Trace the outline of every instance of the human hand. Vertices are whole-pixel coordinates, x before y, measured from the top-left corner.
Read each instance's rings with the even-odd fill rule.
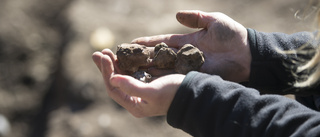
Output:
[[[92,56],[95,63],[101,72],[105,83],[108,95],[115,101],[129,111],[130,113],[136,117],[142,117],[155,116],[166,115],[172,101],[177,91],[185,76],[184,75],[176,74],[169,75],[158,78],[149,83],[145,83],[135,79],[133,77],[125,75],[121,75],[124,73],[118,68],[116,61],[116,57],[110,49],[106,49],[101,52],[95,52]]]
[[[213,13],[208,13],[200,11],[179,11],[176,16],[178,21],[182,24],[188,27],[195,28],[202,28],[201,30],[193,33],[187,34],[171,34],[154,36],[150,37],[146,37],[138,38],[131,42],[149,46],[154,46],[161,42],[165,42],[169,46],[173,48],[179,49],[185,44],[189,43],[195,46],[201,50],[204,54],[205,58],[205,62],[201,67],[200,71],[206,73],[220,75],[222,78],[236,82],[241,82],[248,81],[250,73],[251,56],[249,44],[247,37],[247,31],[245,27],[240,24],[224,14],[215,12]],[[150,73],[156,73],[155,71]]]

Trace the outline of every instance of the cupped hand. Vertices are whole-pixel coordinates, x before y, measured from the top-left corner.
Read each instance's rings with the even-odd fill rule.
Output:
[[[125,75],[121,75],[124,73],[118,68],[116,61],[116,57],[110,49],[106,49],[101,52],[95,52],[92,57],[95,63],[101,72],[105,83],[108,95],[115,101],[129,111],[133,115],[137,117],[144,117],[166,115],[172,101],[177,91],[185,76],[178,74],[174,74],[161,77],[154,80],[150,83],[145,83],[135,79],[133,77]]]
[[[251,56],[250,49],[247,36],[247,29],[243,26],[226,15],[218,12],[210,13],[199,11],[179,11],[176,16],[178,21],[182,24],[188,27],[195,28],[203,28],[196,32],[188,34],[171,34],[161,35],[149,37],[145,37],[137,38],[131,42],[149,46],[154,46],[160,42],[164,42],[170,47],[178,49],[185,44],[189,43],[199,48],[204,54],[205,58],[205,62],[199,71],[206,73],[220,75],[222,78],[236,82],[241,82],[248,81],[250,73]]]

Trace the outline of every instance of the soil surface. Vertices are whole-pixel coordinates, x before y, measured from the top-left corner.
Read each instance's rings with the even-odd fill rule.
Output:
[[[313,22],[315,10],[311,8],[303,12],[308,5],[306,0],[207,0],[200,1],[186,0],[66,0],[0,0],[0,114],[10,123],[0,128],[0,136],[15,137],[152,137],[191,137],[186,133],[167,125],[165,117],[143,118],[138,119],[134,117],[108,97],[101,75],[91,59],[92,53],[106,47],[115,51],[117,45],[124,43],[129,43],[136,37],[173,33],[190,33],[198,30],[184,27],[175,20],[176,11],[190,9],[208,11],[217,11],[225,13],[247,27],[266,32],[277,32],[292,33],[304,30],[309,31],[314,28]]]

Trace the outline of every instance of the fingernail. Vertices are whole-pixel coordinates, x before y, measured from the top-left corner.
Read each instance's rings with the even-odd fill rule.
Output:
[[[131,41],[132,44],[136,44],[137,39],[135,39]]]
[[[137,38],[131,41],[133,42],[130,43],[135,44],[139,44],[143,43],[141,44],[148,42],[150,39],[150,37],[139,37],[141,38]]]
[[[140,38],[137,38],[131,41],[133,42],[130,43],[135,44],[139,43],[140,40],[141,42],[142,37],[138,37]]]

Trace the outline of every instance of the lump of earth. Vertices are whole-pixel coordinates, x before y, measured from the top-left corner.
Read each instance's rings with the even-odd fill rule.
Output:
[[[175,65],[175,63],[177,56],[175,52],[164,43],[161,43],[156,45],[154,50],[155,56],[152,62],[154,63],[155,67],[162,69],[173,69]]]
[[[154,51],[155,55],[161,48],[168,48],[168,46],[163,42],[162,42],[158,44],[154,47]]]
[[[150,53],[146,46],[137,44],[129,44],[123,43],[125,44],[122,44],[117,47],[117,51],[116,53],[119,64],[119,68],[123,71],[127,72],[131,74],[139,70],[139,67],[146,66],[150,63]]]
[[[177,53],[177,58],[175,66],[175,71],[178,73],[182,74],[186,74],[191,71],[196,71],[200,69],[205,60],[204,59],[203,52],[202,52],[197,48],[190,44],[185,44]]]
[[[151,81],[152,76],[146,72],[144,71],[139,71],[135,72],[132,76],[133,77],[136,79],[140,80],[140,81],[148,83],[148,82],[152,82]]]
[[[182,74],[186,74],[191,71],[198,71],[204,62],[204,57],[202,52],[197,48],[189,44],[184,45],[180,50],[176,53],[164,43],[157,44],[153,51],[149,51],[150,49],[143,45],[135,44],[125,44],[118,45],[116,54],[119,64],[118,64],[120,69],[135,78],[141,81],[146,82],[151,82],[151,78],[152,76],[144,71],[142,71],[144,67],[148,66],[151,61],[150,54],[154,51],[155,56],[152,61],[156,68],[163,69],[174,69],[178,73]]]

